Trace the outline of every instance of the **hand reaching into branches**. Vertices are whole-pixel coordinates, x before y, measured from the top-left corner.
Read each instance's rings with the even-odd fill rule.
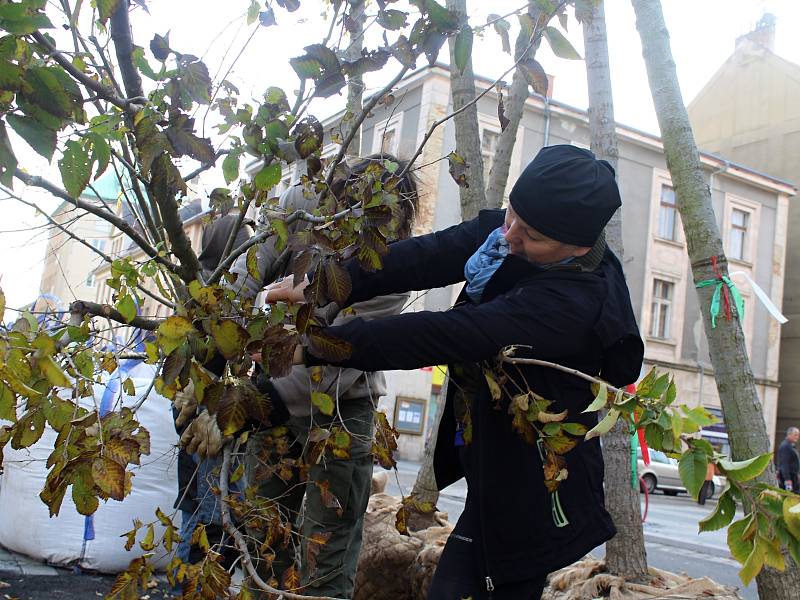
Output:
[[[175,421],[176,427],[181,427],[189,422],[195,417],[198,405],[194,393],[194,385],[191,378],[185,388],[177,392],[173,400],[173,407],[179,413]]]
[[[180,442],[189,454],[197,453],[201,459],[216,457],[221,450],[223,445],[232,439],[230,436],[223,436],[215,417],[204,411],[191,422],[181,437]]]
[[[265,301],[269,303],[275,303],[281,301],[296,303],[301,303],[305,302],[304,289],[311,283],[306,275],[302,282],[294,287],[294,277],[287,277],[265,287]]]

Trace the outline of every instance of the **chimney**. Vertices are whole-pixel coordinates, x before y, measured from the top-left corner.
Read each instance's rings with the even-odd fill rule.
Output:
[[[772,52],[774,52],[775,30],[776,17],[769,13],[764,13],[754,29],[750,32],[737,38],[736,41],[737,50],[743,42],[748,41],[762,46]]]

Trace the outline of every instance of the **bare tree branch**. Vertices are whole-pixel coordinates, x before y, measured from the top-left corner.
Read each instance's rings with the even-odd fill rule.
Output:
[[[43,189],[77,207],[97,216],[113,225],[129,237],[150,257],[173,273],[178,273],[179,267],[160,255],[150,244],[146,239],[121,218],[109,211],[105,210],[79,198],[73,198],[66,192],[40,176],[33,176],[16,168],[14,176],[27,185]]]
[[[133,62],[132,54],[133,50],[132,34],[128,14],[129,4],[128,0],[120,0],[110,17],[110,32],[115,48],[118,63],[122,76],[124,88],[129,98],[144,96],[141,78]]]
[[[44,47],[56,62],[73,77],[79,81],[85,86],[96,93],[99,97],[108,101],[123,110],[127,109],[130,103],[129,100],[117,96],[115,92],[104,85],[88,76],[77,68],[40,33],[36,32],[31,35],[37,43]]]
[[[229,153],[229,150],[218,150],[215,154],[214,161],[204,164],[187,174],[183,176],[183,180],[188,182],[189,181],[200,174],[213,167],[214,167],[218,158]]]
[[[84,315],[88,314],[107,318],[120,323],[124,325],[152,331],[156,330],[160,324],[162,320],[150,319],[137,316],[131,321],[127,321],[119,311],[107,304],[102,304],[81,300],[76,300],[70,304],[70,312]]]

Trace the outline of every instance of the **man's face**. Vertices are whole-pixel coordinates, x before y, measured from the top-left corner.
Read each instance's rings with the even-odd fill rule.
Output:
[[[800,438],[800,431],[794,431],[788,435],[787,438],[788,439],[793,443],[797,443]]]
[[[541,265],[555,263],[571,257],[577,257],[585,255],[591,248],[571,245],[549,238],[526,223],[517,215],[509,204],[506,210],[505,223],[505,235],[509,248],[509,253],[524,259],[532,263]]]

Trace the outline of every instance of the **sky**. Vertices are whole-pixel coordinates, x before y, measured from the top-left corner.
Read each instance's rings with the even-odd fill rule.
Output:
[[[303,0],[301,8],[293,14],[276,7],[277,26],[255,29],[244,24],[244,14],[251,0],[148,0],[150,15],[136,9],[131,16],[135,43],[147,48],[153,35],[170,33],[170,45],[177,50],[202,57],[214,78],[224,77],[236,85],[244,97],[258,98],[269,85],[279,85],[290,95],[298,81],[287,59],[303,54],[303,46],[320,41],[328,31],[324,1]],[[766,11],[777,16],[775,53],[800,65],[800,39],[795,32],[800,21],[800,3],[796,0],[661,0],[684,100],[688,104],[731,54],[737,37],[750,31]],[[605,0],[615,112],[618,123],[659,134],[633,12],[629,0]],[[42,216],[12,199],[0,199],[0,283],[10,308],[21,306],[37,297],[48,233]],[[554,78],[553,98],[583,109],[587,104],[584,62],[559,59],[543,44],[536,57]],[[513,63],[510,57],[502,52],[499,38],[490,30],[476,41],[473,50],[474,72],[495,80]],[[523,5],[525,0],[468,0],[470,25],[486,23],[487,13],[505,14]],[[50,165],[32,152],[19,151],[20,166],[59,181],[56,160]],[[14,191],[48,212],[54,210],[59,202],[17,182]],[[336,97],[313,103],[309,112],[322,119],[344,107],[344,98]],[[390,76],[396,62],[392,61],[383,74],[372,74],[366,79],[367,93],[380,88]],[[570,16],[566,34],[580,54],[583,46],[580,25]],[[218,173],[208,173],[194,193],[203,194],[220,184]],[[61,48],[71,47],[66,34],[59,31],[54,32]],[[374,47],[379,42],[367,36],[367,46]],[[224,145],[224,139],[215,136],[215,143]],[[208,123],[206,136],[215,133]],[[447,59],[446,47],[439,60]]]

